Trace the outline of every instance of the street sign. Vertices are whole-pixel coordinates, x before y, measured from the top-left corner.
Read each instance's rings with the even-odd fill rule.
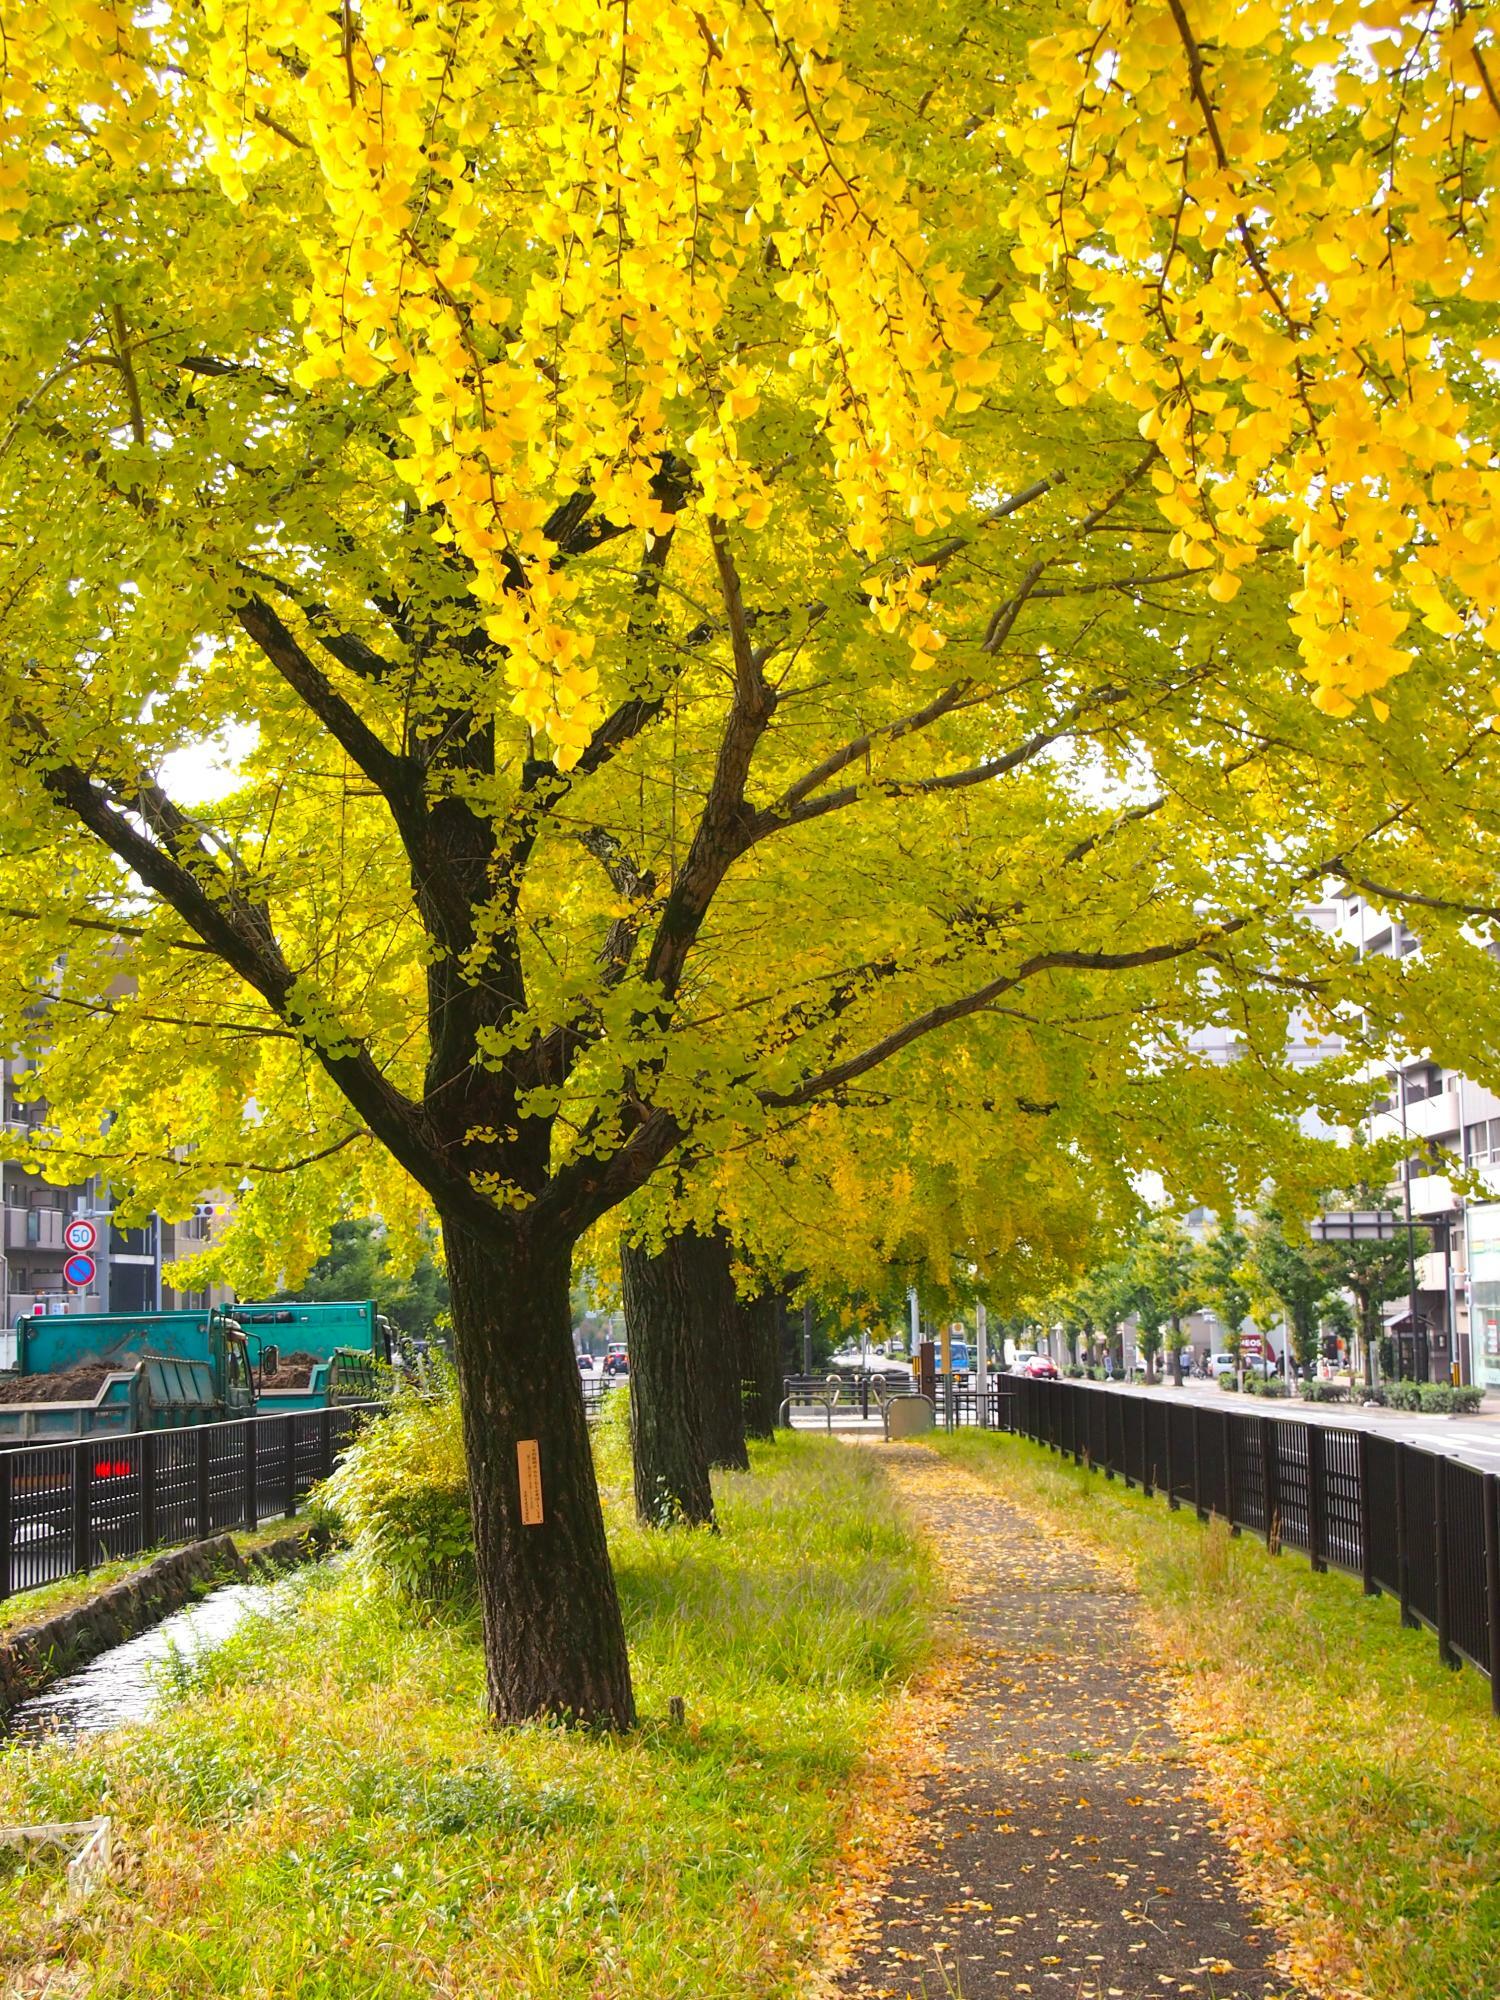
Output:
[[[97,1268],[95,1261],[91,1256],[79,1253],[69,1257],[62,1270],[66,1283],[71,1287],[82,1290],[91,1286],[96,1276]]]
[[[85,1218],[76,1218],[67,1224],[63,1232],[65,1245],[71,1251],[78,1253],[88,1253],[94,1249],[98,1239],[96,1224]]]

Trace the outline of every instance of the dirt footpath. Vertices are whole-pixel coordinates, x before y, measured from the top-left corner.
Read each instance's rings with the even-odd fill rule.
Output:
[[[1170,1687],[1148,1659],[1133,1598],[1087,1551],[1057,1543],[972,1476],[921,1447],[867,1445],[880,1453],[904,1502],[938,1547],[952,1593],[962,1656],[953,1710],[942,1732],[942,1767],[927,1780],[918,1846],[878,1902],[869,1935],[838,1990],[870,2000],[1003,2000],[1026,1995],[1064,2000],[1131,2000],[1190,1994],[1204,2000],[1269,2000],[1298,1990],[1271,1967],[1275,1947],[1233,1885],[1232,1859],[1195,1787],[1196,1769],[1170,1724]]]

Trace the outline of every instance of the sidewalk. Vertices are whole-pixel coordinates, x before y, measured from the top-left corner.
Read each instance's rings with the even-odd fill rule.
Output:
[[[1461,1416],[1427,1415],[1359,1405],[1304,1402],[1300,1397],[1270,1400],[1222,1391],[1216,1384],[1192,1378],[1178,1388],[1167,1379],[1150,1388],[1131,1381],[1094,1382],[1079,1380],[1077,1386],[1115,1394],[1140,1395],[1191,1403],[1220,1411],[1229,1409],[1243,1415],[1280,1417],[1356,1430],[1368,1430],[1451,1456],[1482,1471],[1500,1471],[1500,1397],[1489,1391],[1477,1413]]]
[[[936,1544],[951,1592],[964,1661],[938,1773],[926,1781],[918,1844],[883,1893],[862,1947],[838,1989],[852,2000],[1146,2000],[1146,1996],[1197,1995],[1202,2000],[1270,2000],[1296,1991],[1272,1966],[1275,1945],[1234,1888],[1232,1859],[1195,1787],[1195,1766],[1170,1725],[1168,1684],[1147,1658],[1132,1597],[1090,1554],[1052,1541],[977,1479],[920,1447],[894,1446],[879,1450],[900,1498]]]

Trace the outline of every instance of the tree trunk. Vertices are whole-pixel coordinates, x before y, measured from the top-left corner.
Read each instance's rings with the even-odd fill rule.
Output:
[[[676,1522],[712,1527],[714,1518],[708,1458],[703,1429],[699,1336],[684,1261],[672,1241],[656,1256],[621,1240],[620,1250],[622,1283],[630,1358],[630,1409],[635,1498],[638,1515],[646,1525],[663,1526]]]
[[[739,1372],[744,1389],[742,1406],[746,1435],[762,1439],[773,1439],[782,1399],[782,1324],[785,1308],[784,1296],[769,1288],[739,1306],[740,1355]]]
[[[443,1218],[456,1364],[460,1383],[491,1717],[502,1725],[542,1717],[624,1729],[633,1725],[635,1714],[625,1636],[607,1547],[571,1334],[569,1291],[571,1244],[505,1221],[482,1239],[461,1223]],[[534,1444],[540,1477],[540,1521],[529,1519],[519,1448]]]
[[[728,1239],[720,1231],[707,1236],[691,1230],[674,1239],[668,1249],[681,1260],[690,1307],[698,1335],[703,1431],[710,1465],[741,1470],[748,1469],[740,1372],[740,1307],[733,1280]]]

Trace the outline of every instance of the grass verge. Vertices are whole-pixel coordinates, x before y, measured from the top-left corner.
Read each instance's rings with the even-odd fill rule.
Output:
[[[136,1555],[109,1560],[86,1572],[32,1588],[0,1601],[0,1643],[22,1629],[93,1600],[111,1586],[143,1571],[153,1560],[191,1545],[174,1542]],[[299,1518],[279,1516],[260,1525],[256,1530],[232,1530],[232,1539],[244,1555],[298,1530]]]
[[[1124,1488],[1024,1441],[958,1432],[936,1446],[991,1483],[1028,1515],[1118,1559],[1133,1575],[1161,1659],[1183,1677],[1174,1719],[1202,1754],[1228,1832],[1245,1863],[1251,1889],[1292,1943],[1293,1967],[1316,1993],[1362,2000],[1473,2000],[1500,1990],[1500,1727],[1491,1716],[1488,1684],[1473,1671],[1453,1673],[1438,1663],[1430,1633],[1403,1631],[1391,1600],[1366,1600],[1357,1581],[1335,1573],[1318,1575],[1296,1554],[1272,1557],[1260,1543]]]
[[[0,1887],[0,1991],[44,1993],[46,1976],[73,1974],[91,1996],[257,1995],[286,2000],[397,2000],[497,1993],[532,2000],[758,2000],[800,1992],[851,1828],[862,1746],[927,1646],[929,1575],[868,1455],[788,1438],[755,1452],[753,1473],[719,1483],[721,1536],[640,1532],[615,1485],[607,1500],[644,1726],[618,1742],[539,1726],[499,1736],[482,1723],[482,1662],[473,1624],[401,1613],[323,1565],[286,1580],[284,1615],[251,1624],[179,1682],[156,1721],[88,1744],[0,1750],[0,1819],[115,1816],[125,1878],[76,1918]],[[664,1721],[671,1695],[687,1701],[686,1728]]]

